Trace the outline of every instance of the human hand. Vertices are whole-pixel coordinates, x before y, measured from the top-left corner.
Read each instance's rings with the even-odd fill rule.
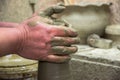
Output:
[[[37,60],[53,62],[64,62],[69,60],[70,59],[69,54],[75,53],[77,51],[77,47],[73,46],[70,45],[79,43],[79,38],[76,38],[77,34],[73,29],[68,28],[64,26],[58,25],[52,25],[47,23],[47,21],[45,24],[45,21],[43,17],[37,15],[33,17],[27,20],[26,20],[20,24],[2,23],[0,24],[5,26],[1,28],[0,29],[1,32],[0,37],[2,37],[0,40],[0,44],[5,44],[1,46],[0,45],[0,54],[2,55],[1,53],[6,53],[4,55],[10,53],[16,53],[25,58],[27,58]],[[48,17],[48,21],[50,20]],[[14,27],[17,26],[19,27]],[[7,40],[6,38],[7,36]],[[5,35],[2,35],[3,34]]]
[[[73,46],[70,45],[79,43],[79,38],[77,38],[77,33],[72,29],[68,28],[64,26],[58,25],[53,25],[54,23],[54,18],[50,17],[55,13],[59,13],[61,12],[66,8],[63,6],[55,6],[47,9],[43,12],[42,11],[39,15],[35,14],[34,15],[33,17],[23,22],[20,27],[21,31],[26,31],[22,33],[23,39],[24,39],[22,43],[20,44],[24,44],[20,47],[22,47],[22,50],[18,52],[19,54],[20,55],[27,58],[39,60],[45,61],[56,62],[63,62],[70,59],[69,54],[74,53],[77,51],[77,47]]]

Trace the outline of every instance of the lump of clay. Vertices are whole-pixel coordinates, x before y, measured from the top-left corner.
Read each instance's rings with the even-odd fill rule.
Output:
[[[112,42],[114,41],[110,40],[101,38],[96,34],[94,34],[90,35],[87,39],[88,46],[89,45],[92,47],[104,49],[108,49],[112,47]]]

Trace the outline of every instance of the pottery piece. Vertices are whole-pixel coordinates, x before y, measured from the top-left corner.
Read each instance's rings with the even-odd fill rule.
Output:
[[[89,45],[92,47],[96,48],[107,49],[112,48],[112,45],[113,41],[108,39],[100,38],[100,36],[96,34],[91,34],[87,39],[88,46]]]
[[[104,33],[105,29],[106,26],[110,24],[110,19],[109,21],[110,15],[109,5],[108,4],[104,4],[96,5],[98,4],[94,5],[96,4],[92,5],[89,4],[84,6],[82,5],[83,6],[79,5],[72,5],[66,6],[66,10],[63,13],[55,15],[55,17],[59,18],[63,20],[72,25],[72,29],[73,27],[76,31],[77,30],[78,33],[80,38],[81,38],[81,43],[84,44],[86,43],[87,38],[89,35],[94,33],[100,35],[101,37]]]
[[[32,78],[29,80],[35,80],[36,76],[37,78],[37,68],[38,62],[33,60],[26,59],[14,54],[10,55],[9,55],[2,57],[0,57],[0,80],[3,79],[8,79],[6,80],[15,79],[15,80],[18,79],[27,80],[28,78]],[[32,79],[33,77],[34,79]]]
[[[120,44],[120,25],[118,24],[114,25],[111,25],[106,27],[105,31],[106,35],[106,38],[110,39],[114,41],[114,43],[119,44]]]

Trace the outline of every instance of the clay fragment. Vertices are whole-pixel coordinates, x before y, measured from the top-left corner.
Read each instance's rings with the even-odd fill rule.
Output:
[[[88,45],[89,45],[96,48],[107,49],[111,48],[112,46],[113,41],[108,39],[100,38],[100,36],[96,34],[94,34],[90,35],[87,39],[87,41]]]

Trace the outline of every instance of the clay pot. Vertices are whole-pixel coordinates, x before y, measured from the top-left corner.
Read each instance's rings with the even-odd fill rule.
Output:
[[[106,35],[107,38],[113,40],[115,44],[116,42],[117,45],[120,44],[120,25],[116,25],[118,24],[114,25],[111,25],[106,27],[105,31]]]
[[[102,36],[104,34],[105,28],[109,23],[110,25],[109,17],[110,19],[110,13],[109,6],[108,4],[104,4],[96,5],[98,4],[94,5],[96,4],[93,5],[89,4],[87,5],[72,5],[66,6],[66,10],[62,13],[57,15],[57,18],[59,18],[66,21],[68,23],[72,25],[72,29],[73,27],[76,31],[77,30],[78,33],[81,40],[81,43],[84,44],[86,43],[87,38],[89,35],[94,33],[100,35],[98,36]]]
[[[37,68],[38,62],[33,60],[25,59],[17,55],[13,54],[12,55],[8,55],[4,57],[0,57],[0,80],[2,79],[11,80],[11,79],[14,80],[20,79],[21,80],[26,80],[30,79],[31,80],[35,80],[35,79],[37,76]]]

